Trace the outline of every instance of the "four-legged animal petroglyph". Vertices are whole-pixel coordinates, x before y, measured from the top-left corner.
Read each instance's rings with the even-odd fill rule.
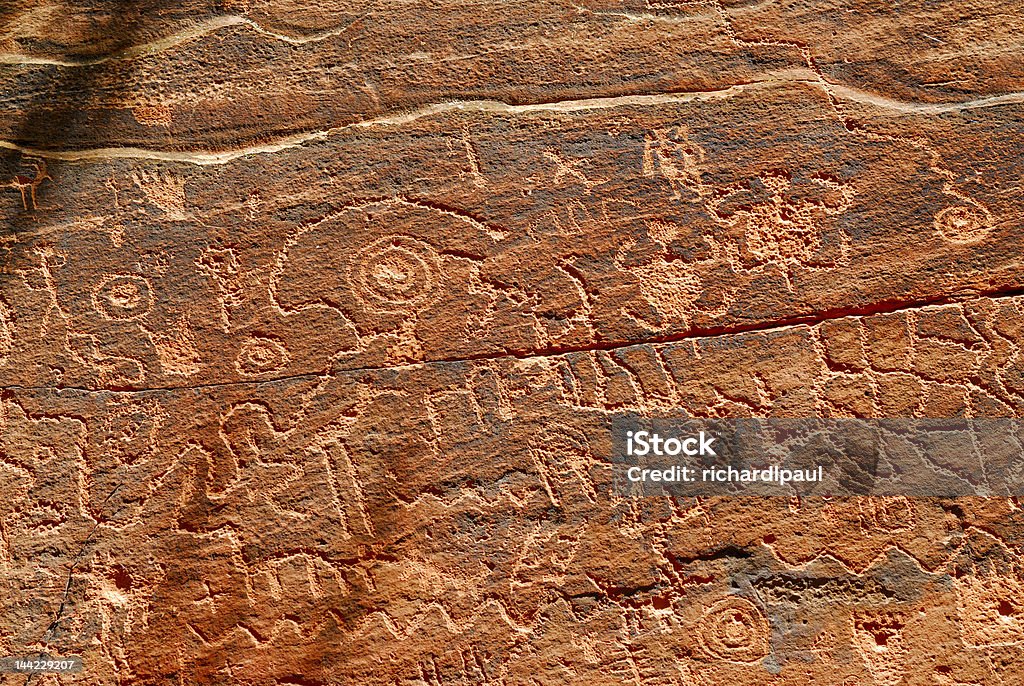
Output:
[[[53,182],[52,178],[47,172],[47,166],[45,160],[31,160],[35,170],[34,176],[16,175],[2,186],[9,188],[14,188],[20,192],[24,210],[35,210],[39,209],[37,202],[37,191],[42,184],[47,181]]]

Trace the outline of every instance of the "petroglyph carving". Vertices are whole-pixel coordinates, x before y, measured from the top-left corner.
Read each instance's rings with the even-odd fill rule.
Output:
[[[142,383],[146,377],[144,364],[139,360],[123,356],[102,354],[97,337],[90,334],[74,333],[68,336],[69,351],[76,360],[99,373],[100,381],[103,385],[113,385],[117,386],[134,385]]]
[[[0,367],[7,365],[10,359],[14,346],[13,325],[10,312],[6,304],[0,301]]]
[[[684,191],[695,192],[700,196],[711,191],[702,181],[702,171],[706,156],[705,149],[690,140],[689,131],[684,125],[673,128],[653,130],[645,138],[645,143],[642,166],[642,172],[645,177],[662,176],[668,180],[673,190],[673,199],[681,200]]]
[[[281,603],[284,599],[299,606],[309,606],[342,598],[348,593],[348,585],[339,571],[324,560],[304,553],[300,553],[262,563],[247,571],[252,579],[256,594],[268,602]]]
[[[581,546],[581,539],[585,532],[586,523],[572,530],[563,530],[559,528],[552,528],[545,530],[538,526],[535,530],[529,532],[523,542],[521,551],[510,571],[510,576],[521,583],[531,578],[548,576],[548,580],[559,581],[563,578],[573,559],[578,553]]]
[[[17,175],[11,180],[2,186],[17,189],[20,193],[24,210],[30,210],[30,204],[32,210],[38,209],[37,198],[37,189],[46,181],[54,182],[52,178],[47,172],[47,166],[44,160],[31,160],[35,170],[34,176]]]
[[[236,277],[240,269],[236,253],[232,248],[221,249],[211,247],[206,249],[196,261],[196,265],[202,270],[218,280],[226,282]]]
[[[268,292],[273,306],[284,316],[301,313],[303,317],[336,319],[343,351],[371,349],[390,361],[419,357],[415,351],[425,341],[423,319],[439,317],[436,304],[443,298],[460,302],[446,313],[453,331],[465,328],[473,314],[485,309],[484,295],[473,289],[472,273],[482,259],[475,255],[497,240],[491,227],[454,209],[398,198],[350,206],[312,225],[300,227],[286,241],[271,272]],[[434,326],[432,344],[436,346],[441,330]],[[325,280],[324,273],[336,276]]]
[[[896,532],[912,528],[915,522],[915,515],[913,506],[909,498],[902,496],[890,496],[888,497],[868,497],[858,499],[858,504],[862,526],[868,529],[877,529],[889,532]]]
[[[382,238],[363,249],[350,264],[349,274],[356,295],[370,308],[384,312],[399,312],[410,311],[431,301],[437,287],[440,269],[437,252],[425,243],[407,236],[396,235]]]
[[[957,608],[961,623],[961,633],[965,642],[973,646],[1006,646],[1024,644],[1024,584],[1016,574],[981,573],[974,575],[967,575],[956,580]]]
[[[852,205],[853,193],[848,187],[833,182],[818,180],[826,189],[838,191],[838,197],[833,206],[822,200],[795,200],[788,197],[793,182],[783,173],[765,172],[757,180],[769,197],[766,201],[755,204],[749,209],[740,209],[733,212],[724,209],[724,203],[730,196],[724,194],[720,200],[709,200],[708,205],[716,215],[731,226],[742,227],[741,258],[744,263],[752,266],[769,262],[793,262],[810,265],[820,261],[818,257],[821,246],[821,231],[818,217],[842,213]]]
[[[729,597],[716,602],[704,612],[700,620],[699,637],[702,647],[711,657],[737,663],[750,663],[759,661],[769,653],[770,630],[767,621],[760,610],[748,600],[738,597]]]
[[[467,127],[463,129],[461,140],[469,166],[469,172],[473,185],[479,188],[484,188],[488,185],[485,175],[481,172],[480,156],[471,138],[470,132]]]
[[[147,200],[165,213],[166,219],[174,221],[186,220],[189,216],[185,191],[186,180],[168,172],[152,171],[142,169],[132,174],[132,179],[137,187],[142,190]]]
[[[389,361],[398,364],[423,360],[424,354],[421,342],[415,335],[415,328],[416,320],[414,316],[403,321],[396,332],[386,336],[388,343],[386,348]]]
[[[699,299],[702,291],[702,283],[693,266],[681,260],[666,261],[662,258],[647,264],[630,269],[638,278],[638,282],[644,298],[664,316],[671,320],[686,321],[694,303]]]
[[[582,184],[589,194],[595,186],[601,185],[602,181],[594,181],[587,177],[579,168],[586,165],[587,159],[568,159],[557,151],[550,150],[544,152],[544,157],[555,164],[555,169],[553,175],[553,181],[556,185],[562,183],[567,179]]]
[[[137,401],[133,399],[122,399],[110,404],[100,423],[97,438],[104,457],[112,457],[120,463],[131,464],[150,456],[155,451],[161,426],[169,418],[158,402],[152,401]]]
[[[589,471],[594,462],[586,439],[579,431],[564,425],[554,425],[549,427],[531,443],[531,454],[541,482],[551,501],[556,506],[563,507],[573,500],[582,497],[591,502],[596,502],[596,494],[591,476]]]
[[[218,248],[210,247],[205,250],[195,263],[198,269],[212,278],[218,291],[221,309],[221,322],[223,330],[230,331],[231,314],[244,300],[244,281],[241,275],[241,270],[235,249],[229,248]]]
[[[321,454],[328,474],[332,498],[335,508],[344,527],[346,539],[353,536],[370,537],[375,535],[372,519],[368,509],[357,468],[344,444],[344,440],[347,430],[335,427],[319,433],[310,444],[310,449]]]
[[[68,263],[66,255],[50,246],[44,245],[35,247],[32,252],[37,261],[35,266],[19,269],[17,273],[21,277],[26,288],[30,291],[45,293],[46,302],[44,311],[39,319],[39,332],[44,335],[48,333],[54,315],[60,319],[66,321],[70,318],[68,312],[62,307],[53,272]]]
[[[839,234],[836,248],[826,255],[822,254],[822,221],[827,217],[841,214],[852,206],[855,192],[851,185],[822,174],[811,175],[805,182],[810,187],[820,189],[813,197],[796,197],[792,174],[784,170],[763,171],[754,179],[726,184],[709,183],[704,179],[708,158],[706,151],[691,139],[690,131],[684,125],[673,128],[655,130],[647,135],[643,154],[642,171],[645,177],[663,176],[671,184],[673,199],[700,203],[715,222],[730,229],[730,235],[737,247],[740,266],[747,269],[770,263],[793,263],[808,266],[833,266],[846,253],[846,235]]]
[[[951,206],[942,210],[936,215],[935,222],[936,230],[946,239],[955,243],[972,243],[985,239],[992,227],[992,219],[988,210],[976,203],[972,206],[964,205]]]
[[[153,306],[153,295],[149,282],[141,276],[126,274],[107,276],[94,290],[92,296],[93,305],[97,312],[109,320],[130,320],[144,316]]]
[[[182,317],[167,333],[149,333],[150,338],[157,351],[160,362],[161,368],[165,373],[186,376],[195,375],[201,368],[199,364],[201,356],[197,348],[196,337],[186,317]]]
[[[908,651],[903,639],[903,631],[907,621],[901,614],[880,611],[854,614],[852,628],[854,646],[866,664],[874,682],[880,686],[896,686],[902,682],[906,673]]]
[[[236,359],[236,366],[240,374],[251,377],[278,371],[286,367],[290,359],[286,347],[279,341],[272,338],[255,336],[247,339],[243,344]]]

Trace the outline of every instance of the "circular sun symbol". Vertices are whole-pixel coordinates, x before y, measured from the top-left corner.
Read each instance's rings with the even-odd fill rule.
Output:
[[[436,295],[440,270],[439,259],[435,250],[424,242],[405,236],[389,236],[374,242],[359,252],[350,270],[350,276],[354,293],[367,307],[383,312],[403,312],[429,303]]]
[[[116,275],[106,279],[94,290],[92,298],[95,309],[106,318],[113,320],[125,320],[137,318],[148,312],[152,305],[153,296],[149,284],[144,278],[133,275]]]

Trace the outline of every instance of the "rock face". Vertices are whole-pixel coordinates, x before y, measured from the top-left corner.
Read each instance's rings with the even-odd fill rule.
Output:
[[[1017,417],[1024,413],[1024,292],[1021,163],[1024,152],[1024,20],[1015,4],[993,0],[881,3],[858,0],[769,1],[306,2],[282,0],[92,3],[15,1],[0,12],[0,655],[82,655],[82,674],[0,677],[42,684],[829,684],[1012,684],[1024,682],[1024,514],[1016,498],[627,499],[611,488],[610,415],[713,417]]]

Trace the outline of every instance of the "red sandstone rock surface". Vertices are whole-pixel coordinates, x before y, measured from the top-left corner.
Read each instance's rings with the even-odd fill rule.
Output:
[[[681,412],[694,417],[1018,417],[1024,410],[1024,292],[1021,173],[1024,96],[1020,9],[1007,2],[609,2],[235,2],[9,3],[0,13],[0,655],[82,655],[81,675],[0,675],[5,684],[780,684],[1016,684],[1024,682],[1024,516],[1017,498],[626,499],[611,488],[609,416]]]

